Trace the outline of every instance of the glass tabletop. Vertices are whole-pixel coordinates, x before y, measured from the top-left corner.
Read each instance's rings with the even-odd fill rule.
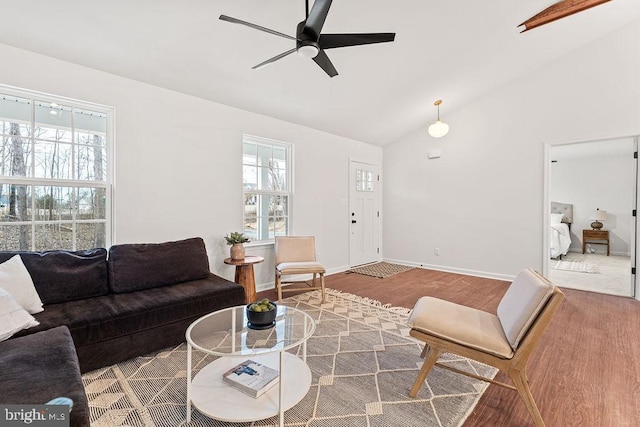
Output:
[[[281,305],[277,305],[277,313],[274,327],[262,330],[252,329],[247,326],[246,306],[243,305],[220,310],[204,316],[192,323],[187,330],[186,337],[189,344],[201,351],[220,356],[230,356],[253,355],[287,350],[303,343],[314,333],[316,325],[312,317],[303,311],[298,309]]]

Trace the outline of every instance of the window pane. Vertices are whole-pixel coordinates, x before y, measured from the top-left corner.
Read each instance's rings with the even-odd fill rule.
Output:
[[[31,250],[31,225],[26,224],[24,225],[4,225],[0,226],[0,250],[9,250],[13,251],[20,250]]]
[[[268,167],[271,162],[272,158],[272,149],[270,146],[266,146],[262,144],[258,145],[258,165],[265,167]]]
[[[39,224],[35,225],[35,245],[34,250],[39,251],[46,250],[54,248],[59,249],[73,250],[73,223],[67,223],[45,224]]]
[[[98,222],[96,223],[78,223],[77,225],[76,250],[82,250],[102,247],[106,247],[105,236],[105,222]]]
[[[72,164],[71,155],[72,157],[72,148],[70,144],[53,142],[54,141],[36,141],[35,148],[35,172],[34,176],[38,178],[65,179],[73,179],[71,170]]]
[[[31,194],[31,186],[23,185],[16,185],[4,184],[0,186],[0,211],[2,214],[0,220],[4,222],[29,221],[30,217],[28,207],[30,206]]]
[[[77,220],[83,220],[106,219],[106,189],[102,188],[79,188],[77,198]]]
[[[258,188],[257,179],[257,168],[252,166],[243,166],[243,186],[245,190],[254,190]]]
[[[71,107],[40,101],[35,101],[34,110],[35,108],[35,119],[36,127],[40,128],[40,132],[36,132],[35,138],[72,142],[72,137],[71,132],[72,124]]]
[[[245,142],[243,146],[243,164],[252,165],[257,165],[257,146],[253,143],[249,143]]]
[[[257,218],[255,217],[251,218],[249,217],[250,218],[245,218],[244,223],[244,232],[245,236],[249,238],[251,241],[260,240],[258,239],[257,228]]]
[[[76,170],[77,168],[76,178],[81,180],[106,181],[106,148],[102,146],[92,145],[79,145],[77,147]]]
[[[34,215],[36,221],[44,221],[73,220],[73,188],[69,187],[45,186],[34,186],[35,196],[35,208]]]
[[[77,135],[81,138],[88,138],[93,139],[95,135],[105,135],[107,130],[107,115],[99,112],[76,108],[74,111],[74,125]],[[106,138],[103,137],[100,141],[100,145],[106,145]],[[96,139],[91,143],[96,144]],[[85,137],[81,137],[84,133]]]
[[[30,127],[13,122],[3,122],[3,131],[1,152],[2,160],[0,164],[0,174],[8,176],[30,176],[31,154],[31,146],[29,142],[29,135]]]
[[[31,111],[32,107],[31,102],[29,99],[2,94],[0,97],[0,117],[4,118],[9,121],[27,123],[31,123]]]

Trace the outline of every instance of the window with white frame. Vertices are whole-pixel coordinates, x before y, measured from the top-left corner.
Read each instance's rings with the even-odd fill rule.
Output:
[[[289,231],[291,216],[290,208],[292,199],[292,145],[252,136],[244,135],[243,140],[243,184],[244,206],[244,234],[253,241],[267,241],[272,240],[277,236],[287,235]]]
[[[113,108],[106,107],[0,86],[0,250],[48,250],[55,249],[78,250],[110,246],[111,220],[110,209]]]

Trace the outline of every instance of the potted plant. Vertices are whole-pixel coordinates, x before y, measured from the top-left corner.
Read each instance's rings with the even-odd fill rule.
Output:
[[[243,233],[237,232],[232,232],[228,235],[225,238],[227,245],[231,245],[230,252],[231,259],[236,260],[240,260],[245,258],[245,249],[243,244],[250,241]]]

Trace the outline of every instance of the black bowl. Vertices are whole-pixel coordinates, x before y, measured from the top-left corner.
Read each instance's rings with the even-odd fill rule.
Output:
[[[246,307],[246,312],[248,324],[246,325],[250,328],[255,329],[265,329],[271,327],[275,325],[275,320],[277,313],[277,303],[272,302],[274,309],[269,311],[264,312],[260,312],[252,311],[248,308],[253,304],[248,304]]]

